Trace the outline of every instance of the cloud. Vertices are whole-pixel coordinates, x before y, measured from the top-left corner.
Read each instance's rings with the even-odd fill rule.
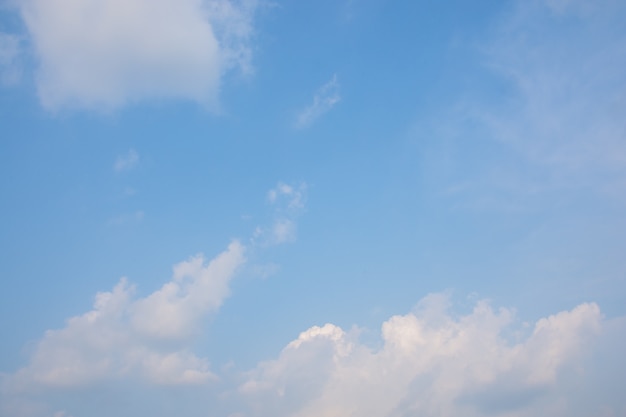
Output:
[[[138,210],[132,213],[127,213],[119,215],[108,220],[107,225],[110,226],[118,226],[131,223],[139,223],[144,219],[145,215],[144,211]]]
[[[626,17],[626,3],[612,0],[589,1],[585,0],[520,0],[509,3],[492,23],[481,41],[470,43],[473,59],[467,63],[470,69],[474,63],[477,76],[472,83],[434,116],[426,115],[414,126],[421,139],[422,166],[428,169],[425,179],[432,182],[457,207],[514,213],[532,213],[567,194],[594,193],[593,198],[608,196],[623,200],[626,189],[626,73],[617,69],[626,66],[626,29],[622,23]]]
[[[9,387],[15,393],[27,393],[41,389],[69,389],[122,378],[138,380],[155,385],[202,384],[215,378],[206,359],[197,356],[188,349],[191,340],[199,334],[202,324],[209,314],[216,312],[229,294],[229,283],[245,259],[243,246],[235,240],[225,251],[208,263],[201,255],[175,265],[172,279],[147,297],[135,298],[135,287],[124,278],[110,291],[97,294],[92,310],[84,314],[68,319],[65,327],[57,330],[49,330],[37,344],[28,365],[9,377]]]
[[[211,368],[208,359],[196,353],[193,348],[203,334],[207,320],[218,311],[230,293],[230,282],[247,262],[247,247],[234,240],[224,252],[209,261],[201,254],[174,265],[171,279],[154,292],[142,297],[136,295],[136,287],[123,277],[112,290],[98,293],[90,311],[68,319],[64,327],[47,331],[32,348],[26,365],[12,374],[0,374],[0,415],[27,417],[83,415],[96,416],[121,415],[197,415],[197,409],[208,409],[207,390],[215,390],[220,378]],[[267,194],[278,223],[284,219],[293,223],[280,232],[274,225],[265,231],[268,244],[283,243],[295,229],[294,217],[304,208],[306,184],[290,185],[281,182]],[[247,271],[265,278],[280,269],[278,264],[266,263],[252,266]],[[171,409],[172,404],[179,404],[181,392],[188,392],[185,397],[190,405]],[[105,407],[94,409],[93,403],[107,396]],[[212,393],[210,398],[213,404],[218,404]],[[119,221],[128,221],[128,217],[121,217]]]
[[[297,116],[295,124],[296,128],[302,129],[307,127],[314,123],[317,119],[332,109],[341,99],[339,92],[340,85],[335,74],[330,81],[323,85],[315,94],[313,98],[313,103],[300,112]]]
[[[0,32],[0,84],[6,85],[8,86],[17,84],[20,80],[21,76],[20,56],[22,52],[20,45],[20,38],[15,35]]]
[[[115,172],[119,172],[128,171],[136,167],[139,162],[139,155],[134,149],[130,149],[126,154],[118,156],[113,167]]]
[[[530,162],[550,170],[554,179],[587,186],[600,179],[623,180],[626,176],[626,74],[618,69],[626,66],[626,30],[622,24],[626,16],[626,7],[623,2],[604,0],[593,2],[581,0],[551,0],[547,1],[519,1],[508,17],[501,21],[493,39],[487,42],[484,49],[487,66],[497,76],[507,81],[512,88],[512,93],[507,100],[488,104],[472,114],[487,127],[494,138],[516,150]]]
[[[98,294],[92,311],[70,319],[64,329],[49,331],[36,346],[28,366],[11,375],[0,375],[0,414],[10,417],[41,417],[53,415],[81,415],[94,417],[114,415],[196,416],[209,415],[300,417],[334,417],[353,415],[368,417],[395,417],[412,416],[525,417],[548,415],[557,417],[622,416],[626,408],[620,389],[624,382],[623,350],[626,346],[624,318],[605,320],[596,304],[587,303],[538,320],[532,325],[518,322],[512,309],[494,309],[486,300],[477,301],[469,313],[456,314],[447,294],[428,295],[408,314],[392,316],[381,325],[380,342],[366,344],[359,340],[360,329],[345,330],[331,323],[306,329],[276,356],[241,374],[227,366],[219,376],[210,371],[208,360],[195,355],[189,348],[202,317],[216,311],[228,293],[227,282],[244,259],[242,246],[236,242],[208,264],[196,257],[175,266],[172,280],[146,298],[134,298],[134,289],[124,278],[112,291]]]
[[[42,105],[51,110],[66,108],[111,109],[142,100],[167,98],[192,100],[210,107],[216,108],[221,76],[230,70],[239,69],[245,73],[251,72],[249,43],[253,32],[252,21],[256,7],[256,0],[84,0],[18,0],[18,6],[31,38],[39,65],[37,72],[37,86]]]
[[[267,192],[267,200],[273,208],[273,219],[270,227],[257,227],[252,239],[254,243],[266,246],[292,242],[296,240],[297,230],[296,218],[303,212],[305,206],[307,185],[305,183],[295,184],[287,184],[283,182],[279,182],[275,187]]]
[[[424,416],[502,416],[577,415],[574,410],[564,411],[562,388],[568,385],[569,379],[584,380],[581,358],[590,350],[589,341],[597,338],[602,326],[602,316],[596,304],[582,304],[571,310],[538,320],[528,335],[524,336],[511,332],[514,321],[514,312],[507,309],[494,310],[486,301],[479,301],[468,315],[457,316],[449,311],[447,297],[439,295],[426,297],[413,313],[391,317],[381,327],[382,345],[376,348],[358,342],[358,331],[347,332],[332,324],[312,327],[286,346],[276,359],[260,363],[238,390],[249,402],[249,415],[337,417],[351,414],[365,417]]]

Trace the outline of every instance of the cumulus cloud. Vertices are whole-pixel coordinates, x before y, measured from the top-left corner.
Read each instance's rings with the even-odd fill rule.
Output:
[[[11,375],[0,375],[0,414],[12,417],[141,415],[170,416],[230,415],[240,417],[270,416],[283,417],[339,417],[349,415],[368,417],[451,416],[486,417],[532,417],[543,414],[558,417],[623,416],[626,409],[620,390],[624,382],[623,350],[626,346],[624,318],[605,320],[596,304],[588,303],[539,319],[532,325],[520,323],[512,309],[495,309],[485,300],[477,301],[470,313],[456,314],[447,294],[428,295],[408,314],[393,316],[381,324],[380,342],[364,343],[359,338],[362,329],[356,328],[347,331],[331,323],[306,329],[275,357],[242,374],[225,367],[220,378],[209,370],[208,360],[195,355],[189,348],[194,326],[208,313],[216,310],[228,292],[224,284],[243,260],[243,248],[236,242],[207,265],[195,258],[177,265],[172,280],[146,298],[134,298],[134,288],[124,279],[112,291],[98,294],[92,311],[70,319],[65,328],[47,332],[36,347],[28,366]],[[80,401],[84,395],[107,398],[97,409],[92,398]],[[141,389],[147,385],[162,386],[158,391]],[[147,321],[151,317],[153,322],[164,324],[161,330]],[[111,385],[97,385],[97,381],[109,381]],[[241,381],[233,388],[228,380]],[[212,389],[202,383],[213,380]]]
[[[18,36],[0,32],[0,83],[4,85],[13,85],[19,82],[21,75],[21,70],[19,61],[21,53],[20,40]]]
[[[506,309],[495,310],[485,301],[478,302],[470,314],[458,316],[449,311],[446,297],[428,296],[413,313],[391,317],[381,327],[382,346],[374,348],[358,342],[358,331],[347,332],[332,324],[313,327],[288,344],[276,359],[262,363],[248,375],[248,380],[238,389],[249,402],[250,415],[337,417],[351,415],[367,417],[420,416],[499,416],[578,415],[568,407],[560,387],[568,384],[568,378],[583,379],[584,375],[578,364],[589,348],[588,341],[597,337],[602,326],[602,316],[596,304],[582,304],[571,310],[538,320],[527,336],[516,335],[511,330],[514,320],[514,311]]]
[[[313,98],[313,102],[299,113],[297,116],[295,124],[296,128],[302,129],[307,127],[314,123],[317,119],[332,109],[341,99],[339,91],[340,86],[336,75],[334,75],[328,82],[318,89]]]
[[[115,163],[113,167],[115,172],[119,172],[128,171],[136,167],[139,162],[139,155],[134,149],[130,149],[126,154],[120,155],[117,157]]]
[[[145,415],[163,416],[174,415],[198,415],[198,410],[207,409],[207,389],[214,389],[219,378],[210,368],[209,360],[194,351],[193,346],[202,335],[207,318],[218,311],[230,292],[231,280],[246,262],[246,247],[235,240],[226,250],[210,261],[200,254],[175,265],[171,279],[157,290],[139,298],[135,287],[125,277],[110,291],[98,293],[90,311],[68,319],[64,328],[47,331],[33,347],[27,365],[11,374],[0,374],[0,416],[41,417],[80,415],[99,416],[118,415],[122,416]],[[291,185],[280,183],[266,195],[279,220],[284,216],[294,216],[304,208],[306,184]],[[249,272],[265,277],[280,268],[275,263],[252,266]],[[94,409],[93,402],[82,399],[86,396],[102,397],[115,396],[116,401],[107,401],[106,407]],[[177,406],[174,410],[167,407],[181,402],[178,394],[189,391],[189,410]],[[272,244],[287,239],[272,227],[267,228]],[[130,407],[128,397],[136,398]]]
[[[238,268],[244,261],[244,246],[234,241],[227,249],[209,263],[200,255],[175,265],[172,279],[147,297],[135,298],[135,287],[124,278],[110,291],[97,294],[92,310],[82,315],[70,318],[62,329],[48,331],[36,346],[28,365],[10,377],[10,388],[15,392],[29,392],[39,387],[60,388],[78,387],[121,378],[142,380],[150,384],[170,385],[203,383],[215,378],[206,359],[197,356],[188,349],[190,340],[199,332],[201,324],[209,314],[215,312],[229,293],[228,285]]]
[[[216,107],[221,75],[232,69],[240,69],[244,72],[251,72],[249,41],[253,33],[252,22],[257,0],[84,0],[19,0],[17,4],[32,40],[39,65],[37,72],[37,83],[40,100],[44,107],[53,110],[66,107],[109,109],[144,99],[159,98],[189,99],[210,106]]]

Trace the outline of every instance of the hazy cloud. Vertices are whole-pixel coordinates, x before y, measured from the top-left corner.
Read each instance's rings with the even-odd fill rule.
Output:
[[[0,32],[0,83],[8,86],[13,85],[19,82],[21,77],[21,68],[19,60],[21,54],[20,41],[18,36]]]
[[[610,0],[588,1],[578,0],[552,0],[548,1],[519,1],[510,15],[501,22],[492,40],[485,43],[486,64],[494,73],[508,81],[513,88],[513,93],[506,102],[486,106],[472,114],[490,130],[494,138],[512,147],[531,162],[554,170],[554,177],[584,185],[602,178],[620,182],[626,175],[626,73],[617,69],[626,66],[626,32],[623,22],[626,17],[626,4]]]
[[[130,213],[121,214],[108,220],[107,224],[110,226],[119,226],[124,224],[135,223],[141,222],[144,219],[145,215],[144,211],[138,209],[136,212]]]
[[[126,154],[120,155],[117,157],[113,168],[117,172],[128,171],[136,167],[139,162],[139,155],[134,149],[130,149]]]

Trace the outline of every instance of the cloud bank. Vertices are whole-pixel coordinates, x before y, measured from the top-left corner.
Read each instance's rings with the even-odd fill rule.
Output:
[[[382,324],[378,343],[365,343],[360,340],[361,328],[345,330],[331,323],[309,328],[292,341],[273,359],[263,361],[249,371],[239,372],[230,365],[217,374],[209,370],[209,361],[192,353],[193,338],[204,315],[215,312],[228,294],[228,282],[244,260],[242,246],[236,242],[208,264],[198,256],[175,266],[172,280],[146,298],[133,299],[133,288],[123,279],[112,291],[98,294],[92,312],[69,319],[64,329],[48,331],[36,347],[27,367],[0,379],[1,414],[8,417],[74,416],[134,415],[149,412],[153,415],[205,416],[209,415],[299,417],[337,417],[349,415],[368,417],[449,417],[461,415],[471,417],[594,416],[613,417],[626,415],[626,404],[619,393],[611,393],[610,386],[624,386],[624,365],[621,360],[626,322],[622,319],[606,321],[597,305],[589,302],[538,320],[533,325],[518,322],[512,309],[494,309],[486,300],[477,301],[469,313],[456,314],[447,294],[433,294],[422,299],[411,313],[391,317]],[[104,408],[94,408],[93,400],[83,401],[83,396],[96,399],[107,398]]]
[[[514,312],[507,309],[494,310],[486,301],[478,302],[471,313],[459,316],[449,311],[449,301],[445,295],[431,295],[422,300],[415,312],[391,317],[381,327],[382,346],[373,348],[358,341],[358,331],[347,332],[332,324],[310,328],[286,346],[277,359],[265,362],[249,373],[248,380],[238,388],[250,403],[249,414],[255,416],[329,417],[352,416],[376,417],[415,416],[532,416],[543,415],[562,416],[579,415],[566,399],[568,379],[580,381],[585,377],[581,359],[601,330],[602,317],[596,304],[582,304],[571,310],[538,320],[526,336],[523,328],[513,332]]]
[[[31,37],[39,67],[37,73],[37,84],[40,99],[44,107],[53,110],[68,107],[110,109],[141,100],[168,98],[192,100],[212,108],[216,108],[221,76],[231,69],[239,69],[246,73],[251,71],[249,42],[253,32],[252,21],[256,6],[256,0],[83,0],[18,0],[18,7]]]

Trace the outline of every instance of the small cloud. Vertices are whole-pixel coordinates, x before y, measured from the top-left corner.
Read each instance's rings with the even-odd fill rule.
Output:
[[[308,127],[320,117],[332,109],[341,99],[339,91],[340,86],[335,73],[331,79],[331,80],[318,89],[313,98],[313,102],[298,114],[295,125],[296,128],[301,129]]]
[[[119,173],[120,172],[128,171],[136,167],[139,162],[139,155],[134,149],[130,149],[126,154],[118,156],[115,162],[114,167],[114,171]]]
[[[282,198],[286,203],[286,209],[291,210],[300,209],[304,208],[304,200],[306,189],[306,183],[301,183],[297,185],[291,185],[279,182],[276,187],[267,192],[267,200],[273,205],[279,203]]]
[[[276,220],[272,227],[271,232],[271,241],[276,244],[278,244],[295,241],[296,235],[296,225],[294,221],[286,218],[283,218]]]
[[[305,208],[306,190],[307,187],[305,183],[295,184],[287,184],[280,181],[276,187],[267,192],[267,199],[274,209],[274,220],[269,228],[257,226],[252,237],[252,242],[264,246],[281,244],[295,241],[297,228],[296,219]]]

